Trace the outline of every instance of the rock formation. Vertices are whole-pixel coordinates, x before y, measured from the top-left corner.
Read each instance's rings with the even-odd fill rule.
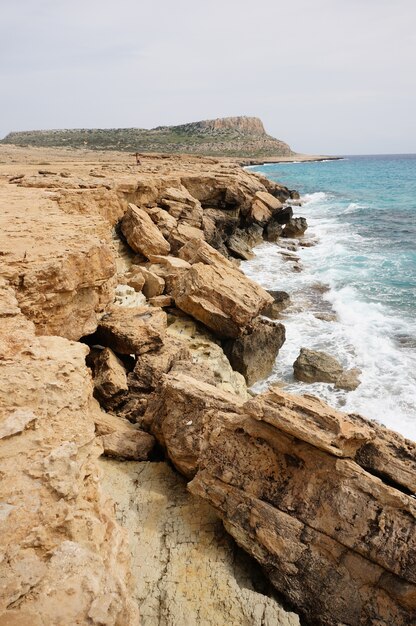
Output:
[[[334,383],[336,387],[348,390],[353,390],[357,388],[360,383],[358,377],[361,371],[356,368],[349,370],[345,370],[339,362],[333,357],[323,352],[302,348],[299,355],[293,365],[295,378],[301,381],[308,383],[321,382]]]
[[[180,152],[213,155],[243,156],[247,157],[288,156],[294,154],[286,143],[267,134],[260,119],[253,117],[240,116],[195,122],[176,126],[161,126],[150,130],[137,128],[119,129],[67,129],[47,131],[26,131],[9,133],[0,143],[20,145],[45,146],[59,146],[83,148],[87,145],[93,149],[127,150],[128,151],[176,153]],[[93,176],[98,174],[93,169]]]
[[[241,554],[218,526],[219,517],[235,540],[263,568],[275,590],[300,613],[305,624],[321,626],[411,626],[416,621],[416,510],[414,496],[416,480],[416,445],[360,416],[341,414],[312,396],[294,397],[276,387],[252,398],[242,376],[251,384],[268,373],[285,336],[283,324],[266,319],[278,316],[289,299],[284,292],[270,294],[239,271],[238,264],[263,237],[278,236],[277,224],[292,237],[304,233],[304,218],[292,218],[294,192],[225,161],[187,157],[143,158],[140,174],[120,156],[86,165],[72,153],[68,167],[33,166],[33,151],[22,174],[14,168],[0,178],[0,196],[6,208],[2,216],[0,372],[1,542],[5,557],[1,562],[0,623],[63,626],[88,623],[118,626],[192,624],[296,625],[299,619],[281,608],[250,558],[241,569],[233,557]],[[164,457],[188,480],[192,496],[185,492],[184,482],[162,461]],[[201,126],[201,132],[228,132],[227,126]],[[335,383],[352,384],[341,368]],[[103,495],[101,485],[115,501],[116,519],[112,503]]]

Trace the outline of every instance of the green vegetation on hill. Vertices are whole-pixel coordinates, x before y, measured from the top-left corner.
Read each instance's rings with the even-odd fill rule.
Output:
[[[285,143],[268,135],[265,131],[262,122],[257,118],[235,117],[191,123],[178,126],[158,127],[150,130],[137,128],[115,129],[69,129],[14,132],[7,135],[0,143],[48,147],[63,147],[140,152],[187,153],[214,156],[260,157],[287,156],[292,154],[290,147]]]

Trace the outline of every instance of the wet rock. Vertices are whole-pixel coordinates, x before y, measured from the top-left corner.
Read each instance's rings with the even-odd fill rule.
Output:
[[[128,243],[133,250],[142,254],[147,257],[151,254],[160,254],[165,255],[169,253],[170,249],[170,245],[148,215],[144,210],[130,203],[128,209],[123,218],[121,224],[121,229]]]
[[[283,231],[283,237],[293,238],[302,236],[306,230],[308,226],[305,218],[301,217],[296,218],[291,218],[286,224]]]
[[[298,380],[309,383],[322,382],[334,383],[337,388],[348,390],[353,390],[357,388],[360,383],[359,377],[360,369],[356,368],[349,370],[344,370],[341,364],[334,358],[324,352],[311,350],[302,348],[299,355],[294,364],[294,375]]]
[[[273,222],[276,222],[277,224],[281,224],[283,225],[289,223],[293,216],[293,210],[291,206],[284,206],[280,211],[276,212],[273,216]]]
[[[267,377],[271,372],[278,353],[285,340],[285,328],[283,324],[275,323],[265,319],[258,318],[251,324],[250,329],[238,338],[224,342],[224,350],[228,357],[233,368],[244,376],[249,386],[262,379]]]
[[[267,306],[262,312],[262,314],[273,319],[277,318],[282,311],[290,304],[290,297],[288,293],[284,291],[278,290],[267,290],[269,294],[273,297],[274,301],[272,304]]]
[[[227,246],[230,251],[236,256],[241,259],[246,260],[252,259],[255,256],[246,240],[244,236],[241,235],[242,231],[237,230],[227,241]]]
[[[324,352],[311,350],[302,348],[298,357],[293,365],[295,377],[299,380],[308,383],[321,382],[336,383],[343,373],[343,367],[337,360]]]
[[[267,225],[265,229],[265,239],[270,242],[275,242],[281,237],[283,230],[283,226],[275,220],[271,220]]]
[[[361,370],[358,368],[354,368],[343,372],[336,382],[334,387],[338,388],[343,389],[347,391],[352,391],[356,389],[360,385],[360,381],[359,376],[361,374]]]
[[[162,310],[151,307],[126,308],[122,307],[113,307],[101,320],[94,338],[94,342],[109,347],[117,353],[128,355],[132,354],[139,355],[158,348],[162,345],[166,327],[166,315]]]

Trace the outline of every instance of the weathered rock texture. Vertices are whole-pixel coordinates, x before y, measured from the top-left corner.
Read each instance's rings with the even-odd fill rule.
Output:
[[[92,396],[92,385],[85,363],[87,347],[60,337],[35,337],[33,324],[21,314],[12,290],[5,288],[3,282],[0,300],[0,317],[2,332],[0,344],[0,443],[1,473],[0,538],[2,557],[0,565],[0,623],[40,626],[71,626],[78,624],[137,626],[138,615],[131,597],[128,549],[123,531],[114,523],[111,504],[100,493],[97,459],[101,450],[94,437],[94,417],[100,409]]]
[[[224,530],[216,513],[209,505],[189,495],[183,480],[165,463],[125,463],[103,460],[103,487],[106,493],[116,501],[116,515],[119,522],[128,530],[134,583],[133,597],[140,609],[140,623],[144,626],[221,626],[299,626],[299,618],[292,613],[284,611],[276,600],[269,596],[270,591],[255,564],[241,552]]]
[[[206,243],[194,240],[182,248],[180,255],[193,266],[187,271],[182,272],[174,277],[171,293],[178,307],[206,325],[220,336],[229,337],[237,337],[242,331],[259,313],[268,303],[273,301],[270,295],[258,285],[248,278],[239,270]]]
[[[416,512],[415,500],[408,494],[416,483],[416,446],[397,435],[357,417],[337,413],[316,399],[293,397],[275,389],[269,393],[252,400],[234,412],[212,412],[209,427],[204,430],[198,474],[190,485],[192,492],[204,498],[216,507],[229,531],[241,546],[248,550],[265,568],[272,582],[303,614],[307,623],[334,626],[340,624],[363,625],[371,624],[409,626],[416,618],[415,534]]]
[[[279,323],[275,323],[265,319],[259,318],[253,322],[248,330],[241,336],[234,340],[225,341],[224,348],[227,355],[233,368],[244,375],[246,381],[249,386],[266,377],[272,371],[277,355],[285,340],[285,327]]]
[[[308,383],[321,382],[334,383],[336,387],[350,390],[354,390],[360,383],[358,376],[361,372],[357,369],[345,370],[339,362],[333,357],[323,352],[302,348],[299,355],[293,365],[295,377],[299,380]]]
[[[0,186],[0,203],[1,259],[0,274],[8,280],[15,290],[19,305],[24,315],[35,323],[37,333],[63,336],[75,340],[95,330],[99,316],[114,297],[115,278],[115,259],[106,222],[100,216],[66,215],[44,194],[43,190]]]

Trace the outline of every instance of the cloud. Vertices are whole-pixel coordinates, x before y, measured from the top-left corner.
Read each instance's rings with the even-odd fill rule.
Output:
[[[300,151],[332,153],[414,151],[416,139],[413,111],[416,103],[414,25],[416,6],[413,0],[349,0],[236,1],[212,0],[209,4],[187,0],[144,2],[140,0],[72,0],[71,4],[63,0],[3,0],[0,30],[0,77],[2,88],[0,135],[13,130],[60,127],[147,127],[236,114],[248,114],[262,117],[269,132],[284,139]],[[380,124],[378,135],[374,130],[374,124]]]

